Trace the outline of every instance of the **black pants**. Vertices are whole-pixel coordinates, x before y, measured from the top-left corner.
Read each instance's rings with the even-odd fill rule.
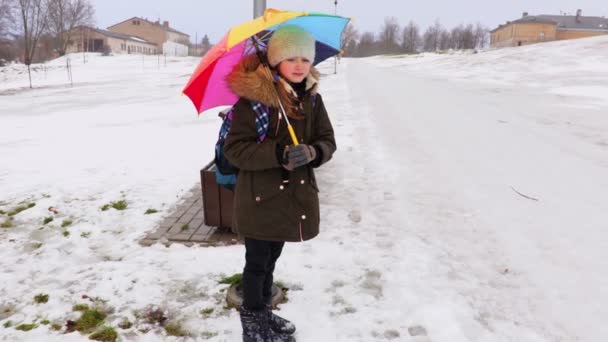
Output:
[[[243,306],[249,310],[258,310],[263,308],[266,304],[270,304],[272,296],[271,290],[273,282],[273,273],[276,261],[281,254],[285,242],[265,241],[245,238],[246,256],[246,262],[242,279],[243,301]]]

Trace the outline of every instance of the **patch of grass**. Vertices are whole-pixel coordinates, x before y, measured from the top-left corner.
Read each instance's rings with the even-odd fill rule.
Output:
[[[7,219],[1,224],[0,225],[1,228],[10,228],[14,227],[14,225],[12,217],[11,217]]]
[[[168,336],[184,337],[189,336],[189,335],[183,328],[179,322],[171,322],[165,325],[165,330]]]
[[[144,214],[151,214],[158,213],[158,210],[151,208],[149,210],[148,208]]]
[[[100,330],[91,335],[90,335],[89,339],[92,340],[108,342],[115,342],[117,339],[118,335],[114,329],[114,328],[107,326],[105,326]]]
[[[51,323],[50,322],[48,319],[44,319],[46,320],[42,320],[40,323],[43,325],[47,325]]]
[[[51,195],[49,194],[43,193],[42,196],[44,198],[51,198]]]
[[[89,310],[89,306],[86,304],[77,304],[73,306],[72,310],[75,311],[85,311]]]
[[[124,320],[118,324],[118,327],[122,329],[129,329],[134,325],[131,322],[125,319],[126,320]]]
[[[21,324],[15,327],[16,330],[27,331],[29,331],[38,327],[38,325],[33,323],[31,324]]]
[[[13,322],[9,320],[10,321],[6,321],[3,325],[4,328],[10,328],[13,324]]]
[[[35,303],[41,304],[43,303],[47,303],[50,295],[41,293],[36,295],[35,295],[34,299]]]
[[[91,331],[100,325],[106,317],[107,315],[103,312],[96,309],[88,309],[83,311],[83,313],[80,318],[76,322],[75,329],[83,333],[87,333]]]
[[[57,323],[53,323],[51,326],[51,330],[52,329],[56,331],[58,331],[62,329],[62,325]]]
[[[151,324],[157,324],[162,325],[166,322],[168,318],[166,317],[164,312],[162,309],[158,307],[150,306],[151,307],[147,307],[141,315],[144,321],[145,322]]]
[[[281,281],[275,281],[274,283],[278,288],[284,290],[289,288]]]
[[[89,238],[91,233],[92,232],[83,232],[79,235],[83,238]]]
[[[27,203],[29,204],[20,205],[8,212],[8,216],[14,216],[25,210],[29,209],[35,206],[37,204],[33,203]]]
[[[111,207],[117,210],[123,210],[127,209],[128,205],[126,201],[125,200],[121,200],[119,201],[111,202]]]
[[[111,208],[113,208],[120,211],[127,209],[128,205],[128,203],[124,200],[120,200],[118,201],[114,201],[107,204],[104,204],[101,208],[102,211],[106,211],[110,209]]]
[[[5,215],[6,213],[6,212],[0,209],[0,215]]]
[[[66,230],[67,231],[65,231],[61,234],[65,237],[69,237],[70,233],[70,232]]]
[[[201,333],[201,337],[204,339],[209,339],[217,336],[220,334],[217,332],[211,332],[205,331]]]
[[[43,225],[45,225],[53,221],[55,219],[52,217],[45,217],[43,221]]]
[[[214,309],[213,307],[209,307],[209,308],[202,309],[200,312],[203,316],[207,317],[211,315],[214,311]]]
[[[39,242],[35,242],[37,243],[33,243],[32,247],[35,249],[38,249],[42,247],[43,245],[43,243]]]
[[[241,273],[238,273],[231,276],[222,278],[219,282],[219,284],[225,284],[230,285],[239,284],[241,283],[242,275]]]
[[[64,219],[61,225],[62,228],[67,227],[71,225],[72,225],[73,221],[68,219],[65,220]]]
[[[181,231],[184,231],[189,229],[189,225],[187,224],[183,224],[181,227]]]

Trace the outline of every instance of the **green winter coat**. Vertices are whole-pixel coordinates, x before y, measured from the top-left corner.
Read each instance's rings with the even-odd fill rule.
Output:
[[[277,160],[277,146],[292,145],[284,120],[278,120],[278,103],[272,92],[273,83],[264,76],[256,57],[243,60],[228,77],[228,85],[240,98],[236,104],[231,127],[225,142],[224,149],[225,156],[232,164],[240,169],[235,189],[233,222],[232,226],[239,235],[253,239],[275,241],[301,241],[311,239],[319,233],[320,216],[319,211],[318,187],[313,168],[310,164],[298,168],[290,172],[285,171]],[[320,95],[316,93],[319,74],[313,67],[306,83],[307,92],[303,99],[303,114],[306,119],[290,121],[300,142],[318,147],[321,155],[319,166],[330,160],[336,148],[333,129]],[[263,143],[257,143],[258,134],[256,130],[255,115],[249,100],[260,102],[271,108],[268,132]],[[289,178],[289,183],[282,182],[285,176]]]

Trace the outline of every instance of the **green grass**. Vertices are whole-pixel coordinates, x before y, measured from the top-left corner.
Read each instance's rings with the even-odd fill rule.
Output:
[[[149,210],[148,208],[144,214],[151,214],[158,213],[158,210],[151,208]]]
[[[204,316],[209,316],[214,312],[214,308],[213,307],[210,307],[208,308],[203,309],[199,312]]]
[[[91,335],[90,335],[89,339],[92,340],[108,342],[114,342],[118,339],[118,335],[114,329],[114,328],[107,326],[105,326],[100,330]]]
[[[58,331],[62,329],[62,325],[57,323],[53,323],[51,326],[51,329]]]
[[[124,320],[118,324],[118,327],[122,329],[129,329],[134,325],[131,322],[125,319],[126,320]]]
[[[12,326],[13,322],[9,320],[10,321],[6,321],[3,325],[4,328],[10,328]]]
[[[38,327],[38,325],[33,323],[31,324],[21,324],[15,327],[16,330],[27,331],[29,331]]]
[[[73,221],[72,220],[66,219],[65,221],[64,219],[61,225],[62,229],[63,227],[67,227],[71,225],[72,225]]]
[[[204,339],[210,339],[219,335],[219,333],[217,332],[211,332],[205,331],[201,333],[201,337]]]
[[[83,238],[89,238],[91,234],[91,232],[83,232],[79,235]]]
[[[181,227],[181,231],[184,231],[189,229],[189,225],[187,224],[183,224]]]
[[[47,294],[40,293],[40,294],[35,295],[34,299],[35,303],[41,304],[43,303],[47,303],[49,299],[49,295]]]
[[[35,206],[37,204],[33,203],[29,203],[27,204],[21,205],[8,212],[8,216],[14,216],[25,210],[29,209]]]
[[[231,276],[222,278],[219,282],[219,284],[225,284],[230,285],[239,284],[241,283],[242,275],[241,273],[238,273]]]
[[[110,209],[110,208],[114,208],[116,210],[123,211],[121,210],[126,210],[128,206],[128,203],[124,200],[120,200],[118,201],[114,201],[107,204],[104,204],[101,208],[102,211],[106,211]]]
[[[52,217],[45,217],[43,221],[43,225],[45,225],[53,221],[55,219]]]
[[[165,325],[165,330],[168,336],[184,337],[188,336],[188,334],[182,327],[180,323],[176,322],[171,322]]]
[[[5,215],[6,213],[6,212],[0,209],[0,215]]]
[[[73,306],[72,310],[75,311],[85,311],[89,310],[89,309],[88,305],[84,304],[77,304]]]
[[[83,333],[87,333],[93,330],[97,327],[103,322],[107,315],[103,312],[96,309],[87,309],[83,311],[83,312],[80,318],[76,322],[75,329]]]
[[[1,228],[10,228],[14,227],[14,223],[12,217],[10,217],[7,219],[1,224],[0,225]]]
[[[51,323],[50,322],[48,319],[44,319],[46,320],[42,320],[40,323],[43,325],[47,325]]]
[[[42,247],[43,245],[43,243],[39,242],[35,242],[37,243],[33,243],[32,247],[35,249],[38,249]]]
[[[67,231],[65,231],[61,234],[65,237],[69,237],[70,236],[70,232],[66,230]]]

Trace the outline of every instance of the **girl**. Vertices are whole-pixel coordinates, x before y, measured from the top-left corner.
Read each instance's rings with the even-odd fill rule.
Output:
[[[224,152],[227,159],[240,170],[235,189],[233,227],[244,239],[246,252],[242,284],[244,300],[240,312],[244,341],[267,342],[294,341],[295,325],[271,312],[271,289],[275,264],[280,255],[285,242],[305,241],[314,238],[319,232],[319,209],[318,190],[314,169],[330,160],[336,148],[333,129],[320,95],[317,91],[320,73],[312,66],[315,56],[315,39],[298,26],[287,25],[276,30],[267,45],[267,58],[274,77],[270,78],[257,56],[253,55],[243,59],[227,78],[230,89],[241,98],[235,103],[232,124],[224,146]],[[269,108],[269,123],[266,138],[258,143],[256,117],[252,104],[260,103]],[[286,124],[278,115],[280,100],[299,140],[299,144],[294,146],[289,135]]]

